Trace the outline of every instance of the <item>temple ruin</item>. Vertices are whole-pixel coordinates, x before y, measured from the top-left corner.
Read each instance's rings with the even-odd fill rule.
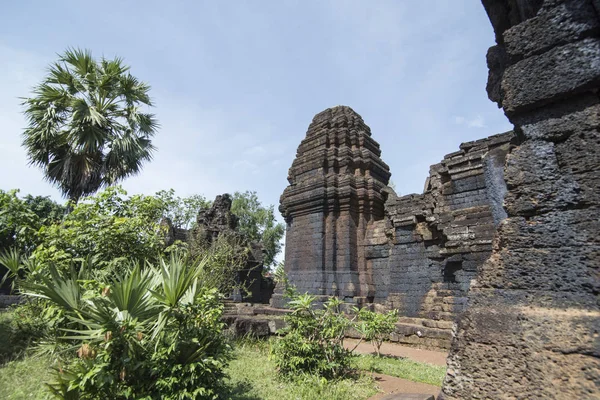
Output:
[[[185,242],[188,246],[206,249],[213,245],[221,236],[232,245],[237,247],[237,252],[244,255],[241,259],[243,268],[237,272],[236,278],[238,286],[232,295],[232,300],[237,302],[268,303],[273,292],[274,286],[272,279],[263,277],[264,266],[263,259],[263,243],[251,241],[238,230],[239,218],[231,212],[232,198],[229,194],[217,195],[210,208],[199,210],[194,228],[185,229],[174,226],[169,218],[163,218],[160,223],[164,234],[164,239],[166,246],[172,246],[176,241]]]
[[[600,240],[600,190],[600,2],[596,0],[482,0],[495,32],[497,45],[488,50],[489,77],[487,87],[490,99],[498,103],[514,126],[513,131],[466,143],[431,167],[423,193],[398,197],[387,185],[391,174],[367,125],[355,111],[343,105],[316,114],[289,170],[289,185],[282,195],[280,209],[287,223],[285,267],[291,282],[301,290],[319,296],[339,296],[347,303],[400,311],[401,323],[393,341],[422,344],[406,339],[428,331],[438,347],[451,347],[442,395],[446,399],[489,398],[528,398],[569,399],[600,398]],[[284,300],[277,289],[271,304],[281,308]]]
[[[503,164],[516,136],[509,132],[481,140],[462,144],[459,151],[449,154],[438,164],[432,166],[423,194],[398,197],[387,185],[390,175],[388,166],[381,160],[379,146],[361,117],[349,107],[337,106],[317,114],[310,125],[289,173],[289,185],[282,196],[280,209],[286,220],[287,228],[285,263],[289,279],[301,291],[320,296],[337,296],[352,304],[375,304],[378,309],[398,309],[403,316],[439,320],[453,320],[466,304],[466,294],[481,265],[490,256],[495,225],[506,216],[501,204],[506,188],[503,177]],[[281,294],[276,294],[271,304],[281,306]]]

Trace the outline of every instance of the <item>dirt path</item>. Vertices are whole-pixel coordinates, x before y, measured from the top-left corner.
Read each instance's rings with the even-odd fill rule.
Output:
[[[423,383],[416,382],[396,377],[374,373],[373,375],[381,391],[367,400],[378,400],[390,394],[402,393],[405,394],[430,394],[437,397],[440,391],[440,387]],[[418,362],[427,363],[440,366],[446,366],[446,360],[448,353],[440,351],[424,350],[403,346],[395,343],[384,342],[381,349],[382,354],[398,357],[403,357]],[[361,342],[355,350],[355,351],[362,354],[375,354],[375,351],[371,343]],[[346,348],[352,349],[359,341],[354,339],[345,339],[344,344]]]
[[[386,342],[382,345],[381,350],[382,354],[398,357],[404,357],[419,362],[442,366],[446,366],[446,360],[448,353],[446,352],[427,350],[423,350],[404,346],[394,343]],[[356,349],[355,351],[362,354],[367,354],[376,353],[371,343],[362,342]],[[355,346],[358,340],[352,339],[345,339],[344,342],[345,347],[351,349]]]
[[[382,392],[378,393],[367,400],[378,400],[390,394],[402,393],[403,394],[428,394],[437,396],[442,388],[435,386],[422,383],[414,382],[404,379],[375,373],[373,375]]]

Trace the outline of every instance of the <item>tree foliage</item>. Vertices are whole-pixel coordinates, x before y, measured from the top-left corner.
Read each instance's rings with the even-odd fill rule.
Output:
[[[174,227],[185,229],[194,228],[198,213],[201,209],[205,209],[211,207],[211,202],[203,196],[198,194],[185,197],[175,196],[174,188],[169,190],[162,190],[156,193],[156,197],[163,202],[164,211],[163,212],[163,216],[170,219]]]
[[[256,192],[247,191],[245,192],[235,192],[233,197],[232,208],[232,213],[239,217],[239,230],[251,240],[262,242],[265,252],[265,258],[264,262],[265,266],[272,266],[275,262],[275,258],[280,251],[282,246],[281,241],[285,232],[285,228],[283,224],[276,221],[275,214],[273,206],[264,207],[259,200]]]
[[[0,190],[0,251],[8,249],[10,247],[14,247],[23,252],[31,251],[38,243],[37,232],[42,226],[54,224],[62,219],[65,213],[66,207],[55,202],[48,197],[27,195],[22,199],[18,197],[19,189],[7,191]]]
[[[134,260],[140,262],[147,260],[155,260],[161,253],[164,247],[163,238],[159,230],[158,224],[162,211],[162,202],[152,196],[136,195],[129,197],[121,187],[110,187],[105,190],[78,203],[61,223],[42,227],[39,231],[39,244],[31,256],[39,262],[46,264],[56,264],[67,268],[73,261],[93,258],[97,267],[105,268],[110,264],[121,264],[126,260]]]
[[[33,92],[33,96],[24,100],[25,114],[28,124],[23,135],[23,141],[30,163],[43,169],[46,179],[58,186],[65,196],[76,202],[83,196],[92,194],[103,187],[111,185],[140,171],[144,162],[151,159],[154,149],[151,140],[157,129],[158,125],[154,115],[142,111],[142,107],[152,105],[148,92],[150,87],[129,73],[129,69],[120,58],[95,60],[89,50],[69,49],[57,61],[50,65],[48,74]]]
[[[36,245],[36,234],[41,225],[40,217],[34,212],[28,204],[17,196],[19,190],[4,191],[0,189],[0,250],[5,250],[11,247],[15,247],[23,251],[29,250]]]

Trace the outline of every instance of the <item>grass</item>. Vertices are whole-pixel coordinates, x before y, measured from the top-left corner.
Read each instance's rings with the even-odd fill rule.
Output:
[[[416,382],[420,382],[441,387],[446,371],[446,367],[423,363],[416,362],[405,358],[387,357],[377,357],[373,355],[360,355],[357,359],[357,365],[359,369],[397,377]]]
[[[364,400],[377,392],[374,381],[366,374],[358,378],[358,380],[347,379],[336,381],[327,381],[311,376],[299,377],[292,381],[278,380],[274,364],[268,358],[269,347],[268,342],[243,341],[236,346],[235,353],[236,358],[231,362],[228,371],[230,377],[228,382],[233,389],[232,400],[294,400],[298,399],[311,400]]]
[[[274,364],[269,358],[269,341],[250,341],[239,341],[235,346],[234,357],[227,369],[229,376],[227,383],[231,390],[229,398],[233,400],[294,400],[298,399],[313,400],[365,400],[377,392],[376,384],[368,373],[364,373],[357,379],[347,379],[336,381],[328,381],[312,376],[298,377],[292,381],[280,380],[277,375]],[[12,400],[31,399],[43,399],[47,394],[44,382],[51,380],[51,372],[49,368],[52,360],[48,357],[34,357],[11,341],[17,337],[11,325],[12,313],[0,311],[0,389],[0,398]],[[378,358],[372,355],[361,355],[356,358],[357,367],[364,372],[376,372],[419,382],[440,386],[445,373],[445,367],[415,362],[410,360],[387,357]]]
[[[22,342],[17,343],[13,340],[16,334],[11,325],[12,313],[4,311],[0,311],[0,388],[2,388],[0,395],[3,399],[11,400],[34,399],[41,399],[45,397],[46,390],[43,382],[50,380],[50,373],[49,366],[51,362],[50,358],[42,357],[26,356],[25,350],[22,346]]]
[[[50,373],[49,366],[51,362],[49,358],[41,357],[25,357],[24,359],[11,361],[3,365],[0,369],[0,388],[2,388],[0,395],[1,399],[12,400],[35,399],[44,399],[47,393],[44,383],[50,381]]]

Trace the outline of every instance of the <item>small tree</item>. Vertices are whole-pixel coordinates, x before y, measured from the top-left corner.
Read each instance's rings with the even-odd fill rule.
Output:
[[[285,376],[291,377],[303,373],[308,373],[331,379],[343,377],[352,369],[351,362],[352,352],[344,348],[343,341],[347,329],[351,326],[351,321],[338,309],[342,302],[336,298],[330,298],[322,308],[315,307],[314,303],[315,297],[308,294],[294,296],[288,304],[293,311],[284,318],[288,325],[284,330],[285,336],[281,337],[272,347],[272,354],[279,372]]]
[[[264,261],[264,265],[268,267],[274,264],[276,256],[282,248],[281,240],[285,232],[285,228],[283,224],[276,221],[275,214],[273,206],[264,207],[258,199],[256,192],[247,191],[243,193],[235,192],[233,198],[231,211],[239,218],[239,230],[251,240],[259,241],[263,244],[265,253]]]
[[[169,190],[162,190],[156,193],[155,197],[162,201],[164,209],[163,216],[170,219],[174,227],[186,229],[193,228],[196,224],[196,218],[200,210],[210,208],[211,202],[201,195],[197,194],[185,197],[176,196],[173,188]]]
[[[396,310],[390,311],[384,314],[371,311],[365,308],[361,308],[363,309],[357,310],[359,322],[358,321],[357,328],[362,335],[363,339],[371,342],[376,350],[378,356],[382,356],[380,350],[383,343],[395,329],[395,325],[398,320],[398,311]]]
[[[49,69],[49,73],[34,90],[33,97],[24,99],[25,113],[28,123],[23,135],[23,145],[26,149],[30,163],[42,168],[47,179],[59,187],[63,194],[75,203],[83,196],[95,193],[100,188],[111,185],[140,171],[143,163],[151,159],[154,149],[151,140],[157,129],[158,125],[153,114],[142,112],[140,107],[152,105],[148,94],[150,87],[130,74],[129,69],[120,58],[95,60],[89,50],[69,49]]]

